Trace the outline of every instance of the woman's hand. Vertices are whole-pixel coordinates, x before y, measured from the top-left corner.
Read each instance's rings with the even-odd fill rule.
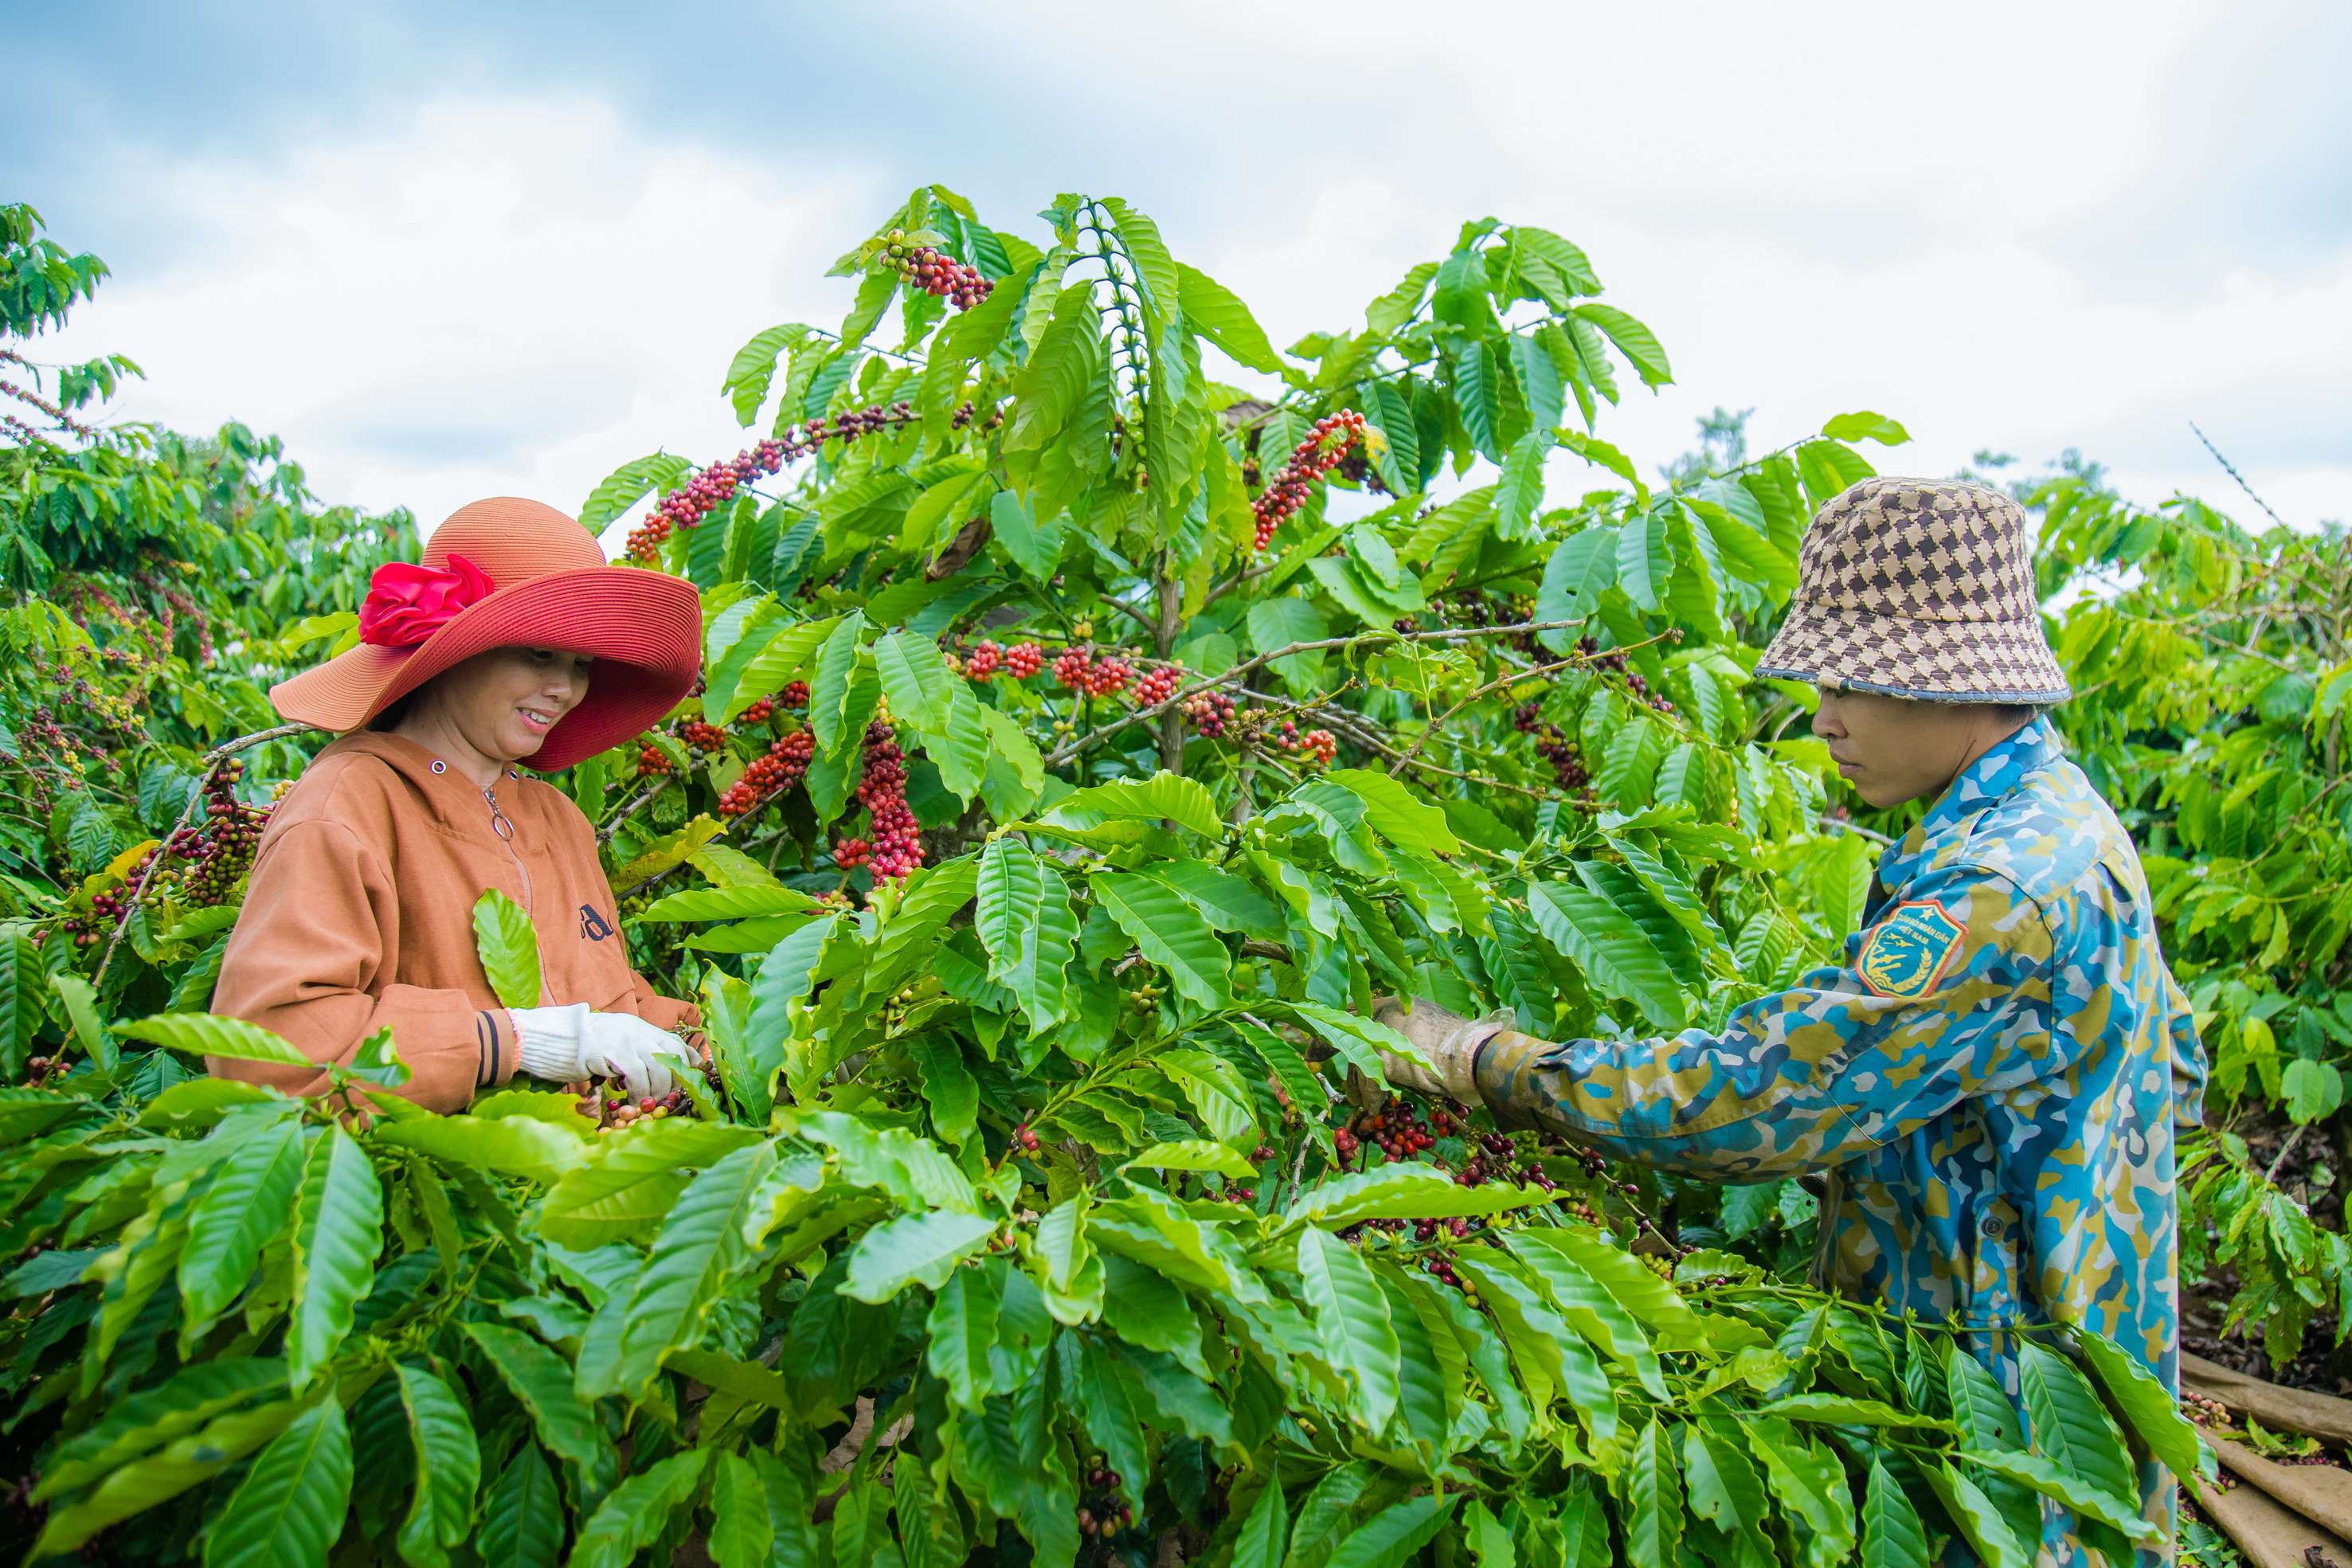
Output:
[[[691,1061],[694,1054],[681,1039],[628,1013],[592,1012],[584,1003],[563,1007],[509,1009],[519,1037],[518,1060],[521,1070],[534,1077],[572,1083],[592,1076],[623,1079],[632,1097],[662,1096],[674,1087],[674,1075],[659,1056]]]

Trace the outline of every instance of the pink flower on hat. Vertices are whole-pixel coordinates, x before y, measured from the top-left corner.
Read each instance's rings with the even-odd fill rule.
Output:
[[[383,647],[408,648],[421,644],[457,613],[488,597],[495,587],[488,576],[466,558],[452,553],[448,567],[440,569],[394,561],[379,568],[372,576],[370,590],[360,611],[360,630],[363,643]]]

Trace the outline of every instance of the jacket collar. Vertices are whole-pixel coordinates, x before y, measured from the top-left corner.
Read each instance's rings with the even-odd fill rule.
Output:
[[[1961,772],[1913,828],[1883,853],[1879,872],[1880,883],[1888,889],[1901,885],[1919,868],[1916,863],[1957,825],[2015,794],[2030,778],[2060,758],[2058,743],[2046,717],[2037,717],[1993,747]]]
[[[331,744],[330,751],[372,756],[390,767],[415,789],[442,824],[470,836],[488,831],[488,806],[478,787],[451,766],[435,771],[439,759],[429,750],[407,738],[386,732],[361,730],[347,735]],[[509,778],[502,779],[498,792],[500,805],[511,818],[520,803],[517,778],[510,768]]]

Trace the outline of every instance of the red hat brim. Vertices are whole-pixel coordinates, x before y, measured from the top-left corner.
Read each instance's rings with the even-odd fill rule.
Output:
[[[395,649],[362,644],[271,687],[270,700],[284,716],[340,733],[362,728],[383,709],[464,660],[501,646],[552,646],[592,655],[589,694],[551,729],[538,753],[520,761],[536,771],[556,771],[636,736],[666,715],[690,689],[700,664],[700,598],[691,582],[656,571],[608,566],[548,573],[502,589],[459,612],[414,649]]]

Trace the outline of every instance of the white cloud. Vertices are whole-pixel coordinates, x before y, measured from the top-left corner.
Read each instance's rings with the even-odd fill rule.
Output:
[[[635,138],[608,109],[590,101],[494,99],[425,105],[404,133],[311,150],[281,165],[179,166],[159,160],[130,170],[188,237],[191,260],[159,278],[116,277],[51,352],[130,350],[150,375],[119,402],[116,413],[202,431],[229,417],[284,435],[321,496],[378,507],[410,505],[426,527],[480,495],[521,492],[572,509],[612,466],[663,444],[700,456],[743,442],[717,389],[728,356],[744,338],[797,311],[831,320],[844,307],[845,287],[819,277],[877,197],[856,180],[782,183],[756,162]]]
[[[2126,281],[2133,246],[2158,245],[2183,81],[2224,104],[2282,90],[2250,67],[2216,74],[2210,39],[2238,14],[2204,0],[2137,7],[2008,3],[1937,15],[1872,5],[1620,6],[1202,4],[1114,13],[1075,0],[1042,0],[977,25],[960,8],[911,9],[901,20],[939,49],[938,80],[875,85],[879,128],[850,154],[810,155],[789,94],[740,110],[778,117],[779,133],[695,141],[579,86],[467,89],[350,138],[236,161],[150,147],[120,150],[109,185],[184,258],[164,272],[119,276],[76,324],[73,349],[130,351],[152,372],[122,411],[197,429],[231,416],[283,434],[329,498],[413,506],[426,524],[476,495],[514,490],[572,507],[611,466],[660,444],[707,460],[743,444],[716,386],[734,347],[776,319],[836,320],[848,291],[823,269],[922,178],[1009,193],[990,217],[1027,234],[1051,192],[1089,182],[1160,214],[1173,246],[1251,299],[1277,341],[1350,322],[1412,262],[1444,253],[1462,218],[1486,213],[1558,229],[1589,248],[1615,301],[1654,325],[1675,357],[1679,384],[1655,396],[1633,388],[1601,429],[1651,465],[1687,446],[1696,414],[1754,404],[1759,442],[1790,440],[1832,413],[1866,406],[1904,420],[1918,443],[1875,457],[1890,471],[1947,472],[1988,445],[2034,462],[2077,445],[2147,502],[2185,486],[2231,507],[2235,494],[2187,427],[2196,418],[2289,517],[2352,517],[2352,249],[2301,230],[2269,266],[2259,225],[2242,228],[2221,264],[2142,289]],[[2265,8],[2265,36],[2292,36],[2304,5]],[[2262,120],[2280,140],[2299,121],[2283,110]],[[2180,172],[2206,202],[2215,171]]]

